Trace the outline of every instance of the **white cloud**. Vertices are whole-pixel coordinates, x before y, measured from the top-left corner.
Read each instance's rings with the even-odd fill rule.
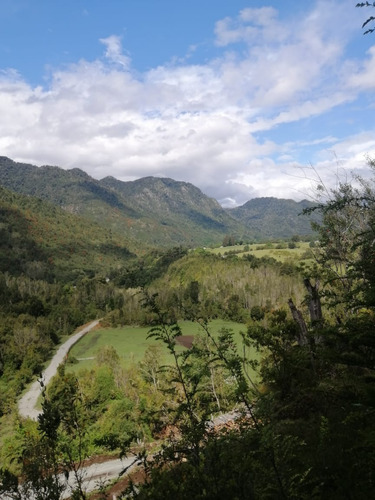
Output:
[[[359,68],[353,68],[353,65],[350,69],[352,73],[348,77],[348,86],[363,90],[368,90],[375,89],[375,44],[367,52],[369,57],[363,61]]]
[[[335,31],[332,25],[349,26],[347,12],[339,13],[336,2],[319,2],[301,19],[279,20],[277,11],[273,8],[243,9],[235,19],[220,20],[216,26],[216,42],[223,50],[221,56],[204,64],[176,63],[157,67],[139,76],[131,71],[131,60],[123,51],[120,37],[113,35],[99,40],[105,45],[105,58],[91,62],[82,60],[70,66],[56,70],[46,88],[33,88],[14,72],[9,71],[0,75],[0,153],[16,160],[40,164],[55,164],[65,168],[80,167],[98,179],[110,175],[127,180],[149,175],[162,175],[194,183],[210,195],[228,204],[243,203],[253,196],[303,197],[310,182],[294,174],[301,166],[293,156],[296,148],[315,146],[329,147],[345,158],[345,168],[352,168],[374,149],[372,138],[348,133],[346,139],[339,139],[314,129],[312,139],[298,142],[291,137],[277,145],[275,139],[259,138],[258,134],[321,115],[356,99],[360,91],[371,89],[375,80],[374,67],[375,51],[371,48],[363,62],[349,60],[345,54],[344,33]],[[335,161],[315,152],[318,168],[327,169]],[[244,44],[244,50],[233,51],[231,45],[240,42]]]
[[[106,50],[105,55],[108,59],[110,61],[121,66],[125,69],[129,69],[131,61],[130,57],[123,54],[122,47],[121,38],[115,35],[108,36],[110,37],[100,39],[100,42],[106,46]]]
[[[261,8],[247,8],[241,11],[237,18],[233,19],[228,17],[217,22],[215,27],[216,43],[219,46],[226,46],[235,43],[243,42],[249,44],[254,42],[258,43],[262,40],[272,37],[274,39],[281,39],[285,31],[282,26],[277,20],[277,11],[272,7],[263,7]]]

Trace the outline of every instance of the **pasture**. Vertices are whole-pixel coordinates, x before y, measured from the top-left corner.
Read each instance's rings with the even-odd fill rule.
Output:
[[[287,244],[269,243],[265,243],[263,244],[259,243],[248,245],[239,245],[209,249],[206,249],[214,254],[221,255],[233,253],[239,257],[249,254],[253,255],[258,258],[267,257],[271,257],[279,261],[283,262],[289,259],[296,261],[303,260],[307,260],[307,253],[312,252],[309,246],[309,242],[300,242],[302,241],[296,243],[296,248],[288,248]],[[285,248],[277,248],[280,246],[285,246]]]
[[[172,362],[172,356],[168,353],[167,349],[162,342],[152,338],[148,338],[150,327],[129,326],[125,326],[120,328],[106,328],[98,329],[88,333],[83,337],[74,345],[69,353],[68,360],[66,367],[67,370],[77,372],[82,369],[91,369],[96,363],[95,359],[97,354],[103,346],[111,345],[115,348],[120,357],[123,366],[127,367],[142,360],[145,352],[148,347],[154,345],[161,346],[163,354],[162,362],[166,364]],[[231,329],[234,333],[234,339],[236,343],[240,348],[242,353],[242,341],[240,331],[246,331],[246,325],[229,321],[219,320],[212,320],[209,325],[210,332],[216,337],[222,328]],[[184,349],[183,344],[189,344],[190,338],[203,333],[203,329],[199,324],[189,321],[181,321],[179,324],[182,331],[182,335],[188,337],[181,340],[181,345],[178,349]],[[254,353],[254,357],[258,358],[259,353]],[[69,360],[75,361],[69,364]]]

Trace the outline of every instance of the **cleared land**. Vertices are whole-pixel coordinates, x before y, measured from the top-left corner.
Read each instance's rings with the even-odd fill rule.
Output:
[[[288,243],[272,243],[244,245],[239,245],[210,249],[206,249],[216,254],[223,255],[232,253],[241,257],[247,254],[251,254],[258,258],[265,257],[271,257],[282,262],[289,259],[297,260],[307,260],[312,257],[307,256],[311,251],[309,244],[309,242],[296,242],[296,248],[288,248]],[[285,246],[285,248],[276,248],[280,246]]]
[[[152,338],[148,339],[150,327],[126,326],[122,328],[105,328],[89,333],[73,346],[69,354],[70,359],[74,358],[78,361],[73,364],[68,364],[67,369],[76,372],[84,368],[91,369],[95,364],[95,359],[97,354],[102,347],[110,345],[114,347],[118,353],[122,362],[125,367],[137,362],[141,361],[147,348],[152,345],[156,345],[161,347],[163,354],[163,362],[167,363],[173,360],[162,343]],[[183,321],[178,323],[182,330],[182,338],[177,339],[182,349],[189,347],[196,336],[203,333],[202,328],[196,323],[188,321]],[[240,331],[246,331],[246,325],[222,320],[213,320],[210,324],[210,331],[216,336],[222,328],[227,328],[233,330],[237,344],[241,345],[241,340]],[[254,357],[258,358],[258,353],[254,353]]]

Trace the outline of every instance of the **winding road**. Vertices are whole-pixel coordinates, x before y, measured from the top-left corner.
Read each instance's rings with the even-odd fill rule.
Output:
[[[134,466],[136,461],[134,456],[121,459],[110,460],[100,463],[95,463],[87,467],[83,467],[80,471],[81,476],[83,478],[83,488],[87,492],[97,489],[99,483],[112,480],[118,477],[121,471],[128,467],[128,473]],[[84,327],[62,344],[53,357],[48,367],[42,374],[43,385],[47,385],[56,373],[58,367],[64,360],[70,349],[80,338],[98,325],[100,320],[95,320]],[[39,381],[35,381],[24,395],[18,402],[19,413],[22,417],[36,420],[41,411],[36,408],[37,401],[41,393],[41,387]],[[214,418],[208,426],[213,427],[224,424],[237,418],[239,414],[237,410]],[[66,488],[62,498],[69,498],[75,485],[75,477],[71,472],[67,480],[62,475],[60,479],[62,484],[66,484]],[[3,496],[0,500],[10,500],[12,497]],[[29,498],[28,500],[34,500]]]
[[[80,473],[84,479],[83,484],[84,489],[88,492],[97,488],[99,482],[110,480],[118,476],[126,467],[130,467],[134,461],[134,457],[112,460],[102,463],[93,464],[82,469]],[[99,320],[95,320],[84,327],[72,336],[63,344],[59,348],[53,357],[49,365],[42,374],[42,380],[44,385],[48,384],[57,371],[58,366],[62,363],[72,346],[83,336],[94,328],[99,324]],[[38,399],[41,393],[41,386],[39,381],[35,381],[24,395],[19,401],[18,405],[19,413],[22,417],[37,420],[38,416],[42,411],[36,408]],[[70,497],[75,484],[74,476],[72,472],[68,477],[67,486],[63,498]],[[65,477],[61,476],[62,484]]]
[[[56,373],[58,367],[64,360],[72,346],[84,335],[98,325],[100,320],[95,320],[84,327],[71,337],[63,344],[59,348],[46,369],[42,374],[42,380],[44,385],[47,385]],[[38,416],[42,411],[36,408],[37,401],[41,393],[41,387],[39,381],[35,381],[24,395],[19,401],[18,405],[19,413],[22,417],[37,420]]]
[[[134,456],[128,458],[111,460],[101,463],[95,463],[80,470],[80,474],[83,479],[83,487],[86,492],[94,491],[100,483],[114,479],[126,468],[131,468],[135,461]],[[74,334],[63,344],[59,348],[51,360],[50,364],[42,374],[42,381],[45,386],[48,384],[57,371],[58,366],[63,362],[72,346],[83,336],[97,326],[100,320],[95,320],[84,327]],[[42,389],[39,381],[35,381],[19,401],[18,405],[19,413],[23,418],[29,418],[36,421],[41,411],[35,408]],[[73,473],[70,473],[68,480],[62,474],[60,478],[61,483],[67,485],[62,498],[69,498],[76,483]],[[3,496],[2,500],[9,500],[13,497]]]

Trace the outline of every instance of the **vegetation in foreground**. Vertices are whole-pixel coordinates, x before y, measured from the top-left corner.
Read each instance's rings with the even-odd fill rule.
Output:
[[[61,486],[56,480],[57,471],[75,470],[78,481],[74,498],[85,499],[80,473],[83,460],[94,448],[126,453],[131,445],[163,436],[160,452],[150,454],[145,446],[138,454],[145,471],[145,481],[138,485],[131,484],[121,497],[141,499],[235,499],[312,499],[370,498],[374,496],[375,444],[373,425],[375,396],[374,385],[374,330],[375,280],[373,263],[375,231],[375,191],[373,183],[363,183],[359,189],[345,183],[318,207],[323,217],[319,230],[319,244],[314,250],[318,267],[293,268],[292,274],[283,274],[280,263],[255,259],[222,258],[204,252],[181,256],[168,264],[168,272],[162,273],[145,287],[146,298],[143,319],[150,327],[150,336],[164,344],[175,363],[167,369],[157,365],[159,354],[151,353],[142,369],[130,372],[120,369],[117,352],[110,348],[103,350],[96,367],[80,380],[62,367],[54,383],[45,394],[43,413],[38,423],[19,422],[16,461],[24,480],[21,484],[10,468],[2,469],[2,488],[18,498],[27,498],[31,491],[38,492],[40,498],[61,499]],[[244,350],[238,350],[232,332],[223,329],[217,338],[211,334],[209,318],[227,317],[233,320],[236,315],[246,320],[243,339]],[[176,341],[182,333],[178,320],[189,318],[198,322],[205,333],[190,350],[179,350]],[[208,425],[211,412],[227,410],[235,405],[242,411],[242,417],[231,430],[215,431]],[[282,277],[301,279],[305,287],[305,299],[297,293],[282,295]],[[272,280],[275,301],[255,304],[253,290],[259,290],[267,280]],[[136,266],[119,272],[117,285],[140,276]],[[107,321],[116,324],[125,314],[125,304],[108,312]],[[250,368],[258,368],[261,378],[258,382],[251,376]],[[254,278],[254,288],[246,287],[246,273]],[[262,356],[260,361],[248,355],[255,349]],[[284,307],[278,300],[284,298]]]
[[[213,434],[204,424],[204,415],[197,413],[195,373],[184,372],[184,359],[177,377],[185,395],[179,407],[181,439],[170,439],[165,449],[155,457],[142,456],[147,478],[142,485],[130,485],[123,498],[153,499],[224,498],[249,499],[283,498],[292,499],[365,499],[375,495],[375,437],[373,427],[375,396],[374,292],[375,288],[373,258],[374,252],[375,204],[374,185],[357,179],[361,184],[360,190],[343,183],[330,199],[319,207],[324,219],[320,227],[320,244],[315,254],[320,265],[315,276],[305,277],[306,296],[305,304],[310,319],[289,299],[290,316],[282,309],[273,311],[267,325],[256,323],[249,326],[243,342],[263,352],[264,357],[260,367],[262,382],[254,387],[246,373],[246,360],[233,352],[230,339],[224,336],[215,347],[215,359],[232,372],[237,402],[243,405],[244,413],[235,429]],[[168,349],[173,349],[172,340],[179,330],[178,325],[169,323],[160,310],[160,323],[152,332],[164,341]],[[331,313],[331,322],[323,312],[322,301]],[[151,299],[150,307],[158,311],[157,305]]]

